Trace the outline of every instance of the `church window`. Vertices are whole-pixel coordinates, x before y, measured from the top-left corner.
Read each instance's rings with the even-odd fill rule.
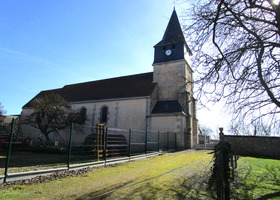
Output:
[[[85,124],[86,116],[87,109],[85,107],[81,107],[80,110],[80,114],[79,112],[80,116],[80,119],[78,120],[81,120],[81,124]]]
[[[100,120],[101,123],[107,123],[108,119],[108,107],[107,106],[103,106],[101,109],[101,113]]]
[[[164,52],[166,50],[166,46],[164,46],[163,49]]]
[[[172,47],[173,51],[175,49],[175,45],[173,43]]]

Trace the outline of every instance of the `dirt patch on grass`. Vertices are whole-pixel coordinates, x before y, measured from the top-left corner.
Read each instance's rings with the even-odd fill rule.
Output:
[[[34,177],[36,178],[22,180],[14,181],[1,184],[0,185],[0,189],[7,189],[8,187],[12,187],[16,185],[32,185],[40,183],[42,183],[50,181],[57,180],[68,177],[73,177],[80,176],[92,171],[92,168],[82,168],[84,169],[72,170],[68,171],[68,170],[63,171],[54,173],[49,175],[40,176]]]

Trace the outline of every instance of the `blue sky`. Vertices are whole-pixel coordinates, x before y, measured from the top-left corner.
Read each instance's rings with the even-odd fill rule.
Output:
[[[20,114],[22,106],[41,91],[63,87],[64,85],[146,72],[151,72],[154,53],[153,46],[161,40],[174,7],[173,0],[105,0],[99,1],[93,0],[3,0],[0,3],[0,58],[1,80],[0,89],[1,93],[0,100],[8,114]],[[178,16],[182,16],[187,5],[177,4],[176,9]]]
[[[23,105],[42,90],[60,88],[67,84],[76,83],[152,71],[153,53],[153,46],[161,39],[173,9],[173,1],[151,0],[132,1],[122,0],[105,0],[101,1],[93,0],[46,0],[11,0],[9,1],[0,1],[0,57],[1,79],[0,89],[1,93],[0,100],[8,114],[19,114]]]

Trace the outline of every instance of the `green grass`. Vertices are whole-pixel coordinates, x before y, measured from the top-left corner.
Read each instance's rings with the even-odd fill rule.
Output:
[[[72,177],[54,181],[34,185],[24,186],[13,186],[0,191],[0,199],[81,199],[92,198],[110,191],[115,190],[116,191],[100,198],[101,199],[180,199],[185,196],[198,195],[203,197],[204,191],[186,187],[195,180],[189,180],[188,178],[205,171],[205,167],[210,168],[209,164],[212,156],[203,151],[185,151],[183,152],[171,153],[156,157],[138,161],[127,163],[113,167],[97,168],[91,172],[78,177]]]
[[[240,199],[280,199],[280,160],[270,159],[264,159],[248,157],[242,157],[238,162],[238,175],[235,187],[233,193]]]
[[[211,166],[212,155],[205,151],[197,151],[190,150],[182,152],[170,153],[160,156],[109,167],[95,168],[90,172],[77,177],[71,177],[53,181],[32,185],[16,185],[0,190],[0,199],[85,199],[101,196],[96,199],[198,199],[211,199],[206,191],[207,182],[209,177],[209,169]],[[255,158],[249,157],[241,157],[238,161],[237,175],[235,181],[231,183],[232,199],[242,199],[246,200],[255,199],[280,199],[280,160]]]

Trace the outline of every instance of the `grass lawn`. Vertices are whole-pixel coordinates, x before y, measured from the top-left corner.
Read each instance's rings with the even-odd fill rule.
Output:
[[[203,151],[196,151],[191,150],[175,153],[170,153],[160,156],[123,164],[113,167],[96,168],[91,172],[78,177],[71,177],[49,182],[34,185],[14,186],[0,190],[0,199],[85,199],[99,196],[98,199],[181,199],[187,196],[195,196],[204,199],[205,195],[204,191],[195,188],[197,182],[195,178],[201,179],[198,174],[204,174],[205,168],[209,168],[212,155],[206,154],[209,152]],[[113,190],[117,190],[104,196],[100,196]]]
[[[233,191],[234,195],[240,199],[275,199],[280,200],[280,160],[270,159],[264,159],[248,157],[241,157],[238,162],[238,167],[237,182],[234,186]]]
[[[95,168],[90,172],[77,177],[71,177],[53,181],[32,185],[16,185],[0,190],[0,199],[138,199],[211,199],[209,195],[206,191],[207,182],[209,177],[209,169],[211,166],[212,154],[208,154],[210,151],[199,151],[189,150],[185,151],[165,154],[160,156],[109,167]],[[238,167],[236,173],[236,180],[231,185],[232,199],[242,199],[246,200],[257,199],[280,199],[280,160],[255,158],[249,157],[241,157],[238,161]]]

